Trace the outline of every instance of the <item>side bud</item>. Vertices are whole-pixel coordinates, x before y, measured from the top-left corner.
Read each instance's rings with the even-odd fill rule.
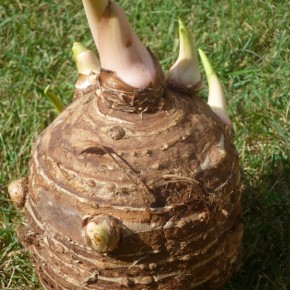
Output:
[[[83,230],[86,243],[90,247],[100,254],[109,252],[113,250],[118,246],[121,236],[121,228],[117,221],[113,217],[105,215],[99,215],[85,221]]]
[[[11,199],[15,207],[20,208],[21,208],[24,206],[26,198],[27,190],[27,179],[25,178],[21,178],[21,179],[13,181],[8,185],[8,192]]]

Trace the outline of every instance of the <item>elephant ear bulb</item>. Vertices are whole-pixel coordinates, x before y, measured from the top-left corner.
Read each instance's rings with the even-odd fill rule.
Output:
[[[239,268],[243,229],[240,204],[242,191],[241,178],[238,155],[231,141],[230,127],[231,123],[226,110],[225,96],[221,83],[201,49],[199,57],[192,35],[179,19],[179,55],[166,74],[153,53],[142,44],[119,5],[110,0],[83,0],[86,15],[97,48],[95,52],[79,42],[73,43],[72,52],[77,71],[74,101],[66,107],[50,87],[44,91],[59,114],[39,137],[32,151],[28,177],[11,183],[9,187],[9,193],[16,207],[25,207],[26,222],[22,224],[23,228],[19,233],[19,239],[31,252],[43,289],[209,289],[218,289]],[[197,93],[203,86],[203,80],[199,66],[199,58],[202,62],[208,81],[209,91],[208,104]]]

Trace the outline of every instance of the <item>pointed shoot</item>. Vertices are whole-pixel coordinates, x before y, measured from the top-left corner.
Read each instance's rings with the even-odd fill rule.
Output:
[[[199,53],[204,67],[208,82],[209,90],[208,100],[208,104],[225,125],[232,127],[232,124],[230,119],[227,113],[226,101],[224,91],[221,83],[215,72],[212,67],[207,57],[204,52],[200,49],[199,48]]]
[[[202,79],[201,78],[201,73],[200,73],[196,48],[194,44],[193,38],[191,34],[187,29],[183,22],[179,18],[179,30],[180,46],[178,59],[170,69],[168,75],[170,80],[172,80],[187,87],[193,87],[200,83]]]
[[[98,74],[100,70],[100,62],[96,55],[91,51],[89,50],[79,42],[75,42],[72,47],[73,57],[77,67],[79,75],[80,74],[89,76],[92,72]]]
[[[82,0],[83,4],[87,18],[95,43],[98,49],[98,28],[100,20],[105,10],[109,5],[110,1],[108,0]]]
[[[65,107],[59,96],[57,95],[53,92],[52,91],[49,85],[48,85],[45,90],[44,93],[45,95],[50,101],[55,108],[59,115],[62,111],[63,111]]]
[[[119,5],[109,0],[109,4],[102,14],[98,9],[99,3],[104,1],[83,0],[88,20],[95,23],[93,29],[91,24],[91,29],[98,48],[102,68],[108,70],[115,72],[118,77],[124,82],[133,87],[138,88],[143,88],[148,86],[150,82],[154,82],[156,73],[154,60],[132,29],[128,20],[125,14],[122,10]],[[89,20],[93,18],[94,21]]]

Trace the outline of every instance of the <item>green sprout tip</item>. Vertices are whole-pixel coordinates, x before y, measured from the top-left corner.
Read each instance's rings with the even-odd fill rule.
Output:
[[[48,98],[58,113],[59,114],[63,111],[65,106],[64,105],[59,96],[54,93],[51,89],[49,85],[48,85],[44,91],[45,96]]]
[[[202,82],[202,80],[198,62],[197,51],[193,39],[193,37],[186,27],[182,20],[179,17],[179,35],[180,43],[179,54],[178,58],[169,71],[168,75],[169,79],[177,83],[185,86],[191,88],[199,89]]]
[[[227,109],[225,96],[224,91],[222,85],[209,60],[205,54],[200,48],[199,52],[205,72],[207,77],[209,90],[208,99],[208,104],[211,108],[225,125],[232,127],[232,124],[230,119],[227,113]]]
[[[79,74],[88,75],[92,73],[94,73],[98,74],[100,70],[100,62],[96,55],[90,50],[86,48],[83,44],[79,42],[75,42],[73,45],[72,49],[73,57],[77,67],[78,71]]]

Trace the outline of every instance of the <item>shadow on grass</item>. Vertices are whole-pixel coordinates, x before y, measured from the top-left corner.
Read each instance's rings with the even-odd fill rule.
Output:
[[[227,290],[231,289],[264,290],[285,290],[290,289],[290,189],[290,163],[288,158],[277,158],[277,157],[267,164],[263,171],[263,175],[249,177],[245,171],[244,178],[245,189],[243,201],[245,230],[244,241],[244,255],[243,264],[239,273],[222,289]]]

